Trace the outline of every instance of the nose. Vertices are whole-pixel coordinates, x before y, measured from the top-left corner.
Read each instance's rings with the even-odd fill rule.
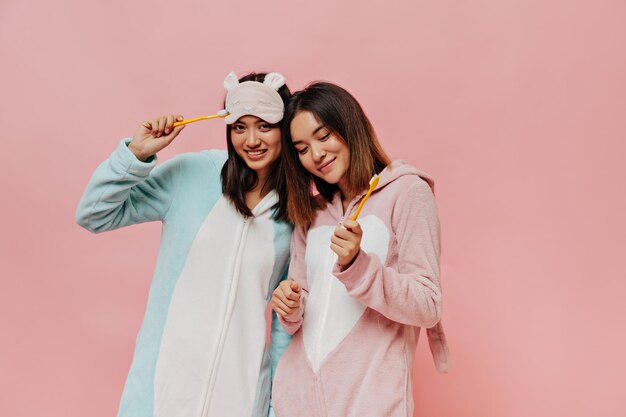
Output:
[[[245,140],[245,145],[250,148],[254,148],[259,146],[260,144],[260,140],[257,135],[257,133],[255,129],[248,129],[248,131]]]
[[[318,163],[322,161],[326,155],[326,153],[322,147],[318,144],[311,144],[311,152],[313,159],[316,163]]]

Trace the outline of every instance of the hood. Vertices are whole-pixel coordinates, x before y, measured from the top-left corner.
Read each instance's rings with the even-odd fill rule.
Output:
[[[271,210],[273,210],[279,201],[278,193],[274,190],[270,190],[267,195],[263,197],[259,203],[251,210],[254,217],[258,217],[263,214]]]
[[[379,182],[374,192],[383,188],[387,185],[402,177],[409,175],[418,177],[426,181],[434,194],[434,179],[428,174],[419,170],[411,165],[401,160],[395,160],[382,171],[379,174]]]

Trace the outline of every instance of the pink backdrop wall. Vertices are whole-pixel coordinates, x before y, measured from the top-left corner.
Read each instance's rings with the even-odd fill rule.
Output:
[[[333,80],[359,97],[389,152],[435,175],[443,230],[444,318],[453,355],[453,369],[447,376],[436,375],[425,345],[420,345],[415,371],[416,415],[436,417],[623,416],[626,342],[623,295],[626,288],[626,196],[624,159],[626,132],[626,3],[616,0],[355,1],[156,1],[58,2],[2,0],[0,7],[0,123],[2,127],[0,161],[2,200],[0,223],[0,415],[9,417],[114,416],[145,304],[160,232],[158,223],[94,236],[74,225],[74,208],[93,169],[142,119],[170,111],[196,116],[220,109],[222,80],[228,71],[280,70],[297,90],[313,79]],[[192,124],[163,156],[224,145],[223,123]]]

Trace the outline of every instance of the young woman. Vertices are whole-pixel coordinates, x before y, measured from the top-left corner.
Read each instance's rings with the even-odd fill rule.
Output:
[[[409,417],[413,415],[412,384],[412,363],[420,328],[428,328],[428,336],[438,369],[445,373],[448,365],[448,354],[441,324],[441,293],[439,277],[439,225],[431,178],[402,161],[391,162],[379,144],[372,126],[357,101],[344,89],[329,83],[314,83],[304,90],[294,94],[287,106],[284,119],[283,148],[288,190],[288,215],[296,225],[292,238],[289,280],[282,282],[273,294],[272,304],[287,331],[294,336],[278,367],[273,389],[274,409],[279,417],[366,416]],[[378,185],[365,205],[357,221],[350,219],[368,189],[370,180],[375,173],[379,178]],[[312,181],[320,194],[312,193]]]
[[[143,122],[131,139],[123,140],[110,157],[94,173],[77,209],[77,223],[94,233],[148,221],[161,221],[163,225],[160,249],[144,319],[119,410],[118,417],[176,417],[267,416],[270,402],[271,373],[290,337],[281,328],[280,323],[272,324],[271,352],[265,350],[266,329],[265,309],[273,290],[286,273],[292,226],[286,221],[286,188],[281,168],[281,122],[289,91],[281,74],[250,74],[239,80],[232,72],[223,83],[228,91],[225,104],[228,152],[215,150],[180,155],[156,168],[156,154],[171,143],[185,126],[173,127],[174,121],[184,119],[179,115],[164,116]]]

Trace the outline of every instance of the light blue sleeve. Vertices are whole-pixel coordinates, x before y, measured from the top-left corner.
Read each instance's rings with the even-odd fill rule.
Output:
[[[272,311],[271,335],[270,342],[270,352],[271,372],[272,382],[273,382],[277,364],[291,341],[291,336],[286,332],[278,319],[276,312]],[[275,415],[270,396],[270,402],[269,417],[275,417]],[[285,268],[285,271],[279,282],[279,283],[288,278],[288,268]]]
[[[144,163],[137,159],[127,146],[129,139],[125,139],[118,146],[111,156],[96,169],[89,182],[78,205],[76,213],[76,220],[79,225],[95,233],[106,231],[133,224],[164,219],[174,197],[177,188],[175,183],[180,177],[178,173],[180,165],[176,157],[154,169],[156,165],[156,156]]]

